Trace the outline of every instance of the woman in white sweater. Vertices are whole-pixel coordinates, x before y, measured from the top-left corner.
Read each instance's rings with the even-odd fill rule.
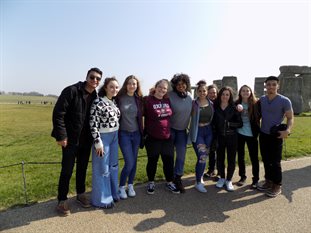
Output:
[[[116,96],[119,90],[119,85],[115,77],[106,78],[103,86],[99,91],[99,97],[92,104],[90,112],[90,122],[91,132],[94,139],[94,146],[92,149],[92,192],[91,196],[92,204],[97,207],[108,208],[113,208],[114,202],[119,200],[118,189],[118,135],[120,112],[115,103],[114,97]]]

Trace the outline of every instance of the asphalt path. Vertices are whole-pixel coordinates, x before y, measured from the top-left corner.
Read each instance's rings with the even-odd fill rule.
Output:
[[[194,189],[194,175],[185,177],[184,182],[187,190],[185,194],[173,194],[167,191],[163,182],[156,183],[155,195],[146,194],[146,184],[137,185],[135,189],[137,193],[137,197],[118,202],[115,208],[108,210],[95,208],[83,209],[75,201],[74,197],[69,199],[72,214],[66,217],[61,217],[56,213],[55,208],[57,201],[53,200],[36,204],[28,207],[12,209],[0,212],[0,232],[47,232],[56,233],[103,232],[214,232],[220,233],[225,232],[273,232],[304,233],[311,232],[311,156],[282,162],[283,172],[283,181],[282,194],[275,198],[269,198],[257,190],[251,190],[248,186],[251,181],[251,167],[247,167],[248,185],[241,187],[236,187],[235,192],[229,192],[215,188],[215,181],[205,179],[207,193],[200,193]],[[237,169],[233,181],[238,181]],[[261,163],[261,177],[263,177],[263,169]]]

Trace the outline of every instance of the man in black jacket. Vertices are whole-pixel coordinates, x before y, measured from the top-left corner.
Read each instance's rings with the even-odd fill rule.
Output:
[[[91,68],[87,73],[86,80],[83,82],[79,82],[65,88],[60,95],[54,108],[52,117],[53,123],[52,137],[56,139],[58,145],[62,146],[62,167],[59,180],[58,193],[58,200],[57,211],[65,216],[71,213],[67,201],[67,196],[69,189],[70,178],[71,178],[74,166],[75,160],[77,160],[76,173],[76,183],[77,201],[85,208],[90,207],[90,203],[85,194],[85,184],[86,174],[92,143],[92,138],[89,123],[90,107],[93,101],[97,96],[96,88],[97,88],[102,77],[102,71],[97,68]]]

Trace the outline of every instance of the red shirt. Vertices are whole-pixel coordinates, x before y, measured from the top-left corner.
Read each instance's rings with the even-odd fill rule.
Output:
[[[144,98],[144,103],[145,129],[147,134],[154,138],[159,139],[168,139],[170,136],[170,118],[172,115],[172,111],[169,98],[157,99],[156,97],[152,96],[148,96]]]

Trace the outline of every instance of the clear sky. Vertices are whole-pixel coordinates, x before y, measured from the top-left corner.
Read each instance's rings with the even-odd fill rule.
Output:
[[[87,70],[92,67],[98,67],[103,70],[105,76],[116,76],[121,86],[127,75],[134,74],[141,80],[144,94],[158,80],[164,78],[171,79],[174,74],[182,72],[189,75],[193,85],[202,78],[209,83],[224,76],[238,76],[238,86],[247,84],[253,87],[255,77],[265,77],[271,75],[279,75],[279,66],[284,65],[311,65],[311,0],[305,0],[236,0],[192,1],[188,0],[152,1],[57,0],[0,0],[1,4],[0,21],[1,27],[0,60],[0,90],[7,92],[26,92],[35,91],[45,94],[59,95],[63,88],[85,78]]]

